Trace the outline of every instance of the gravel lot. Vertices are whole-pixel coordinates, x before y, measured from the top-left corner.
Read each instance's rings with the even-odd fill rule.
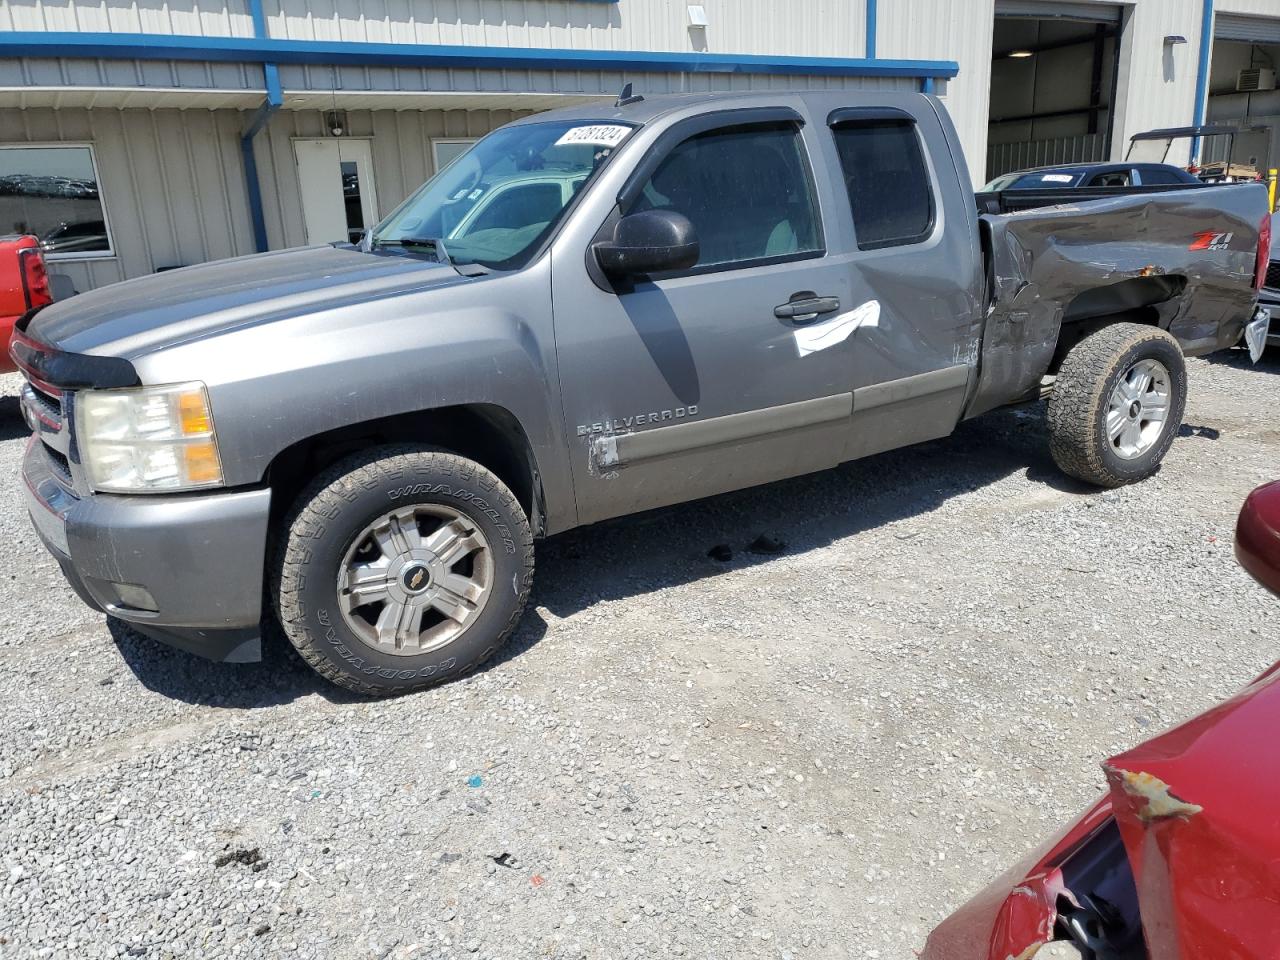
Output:
[[[13,483],[0,519],[5,557],[0,585],[0,956],[276,957],[909,958],[932,926],[1101,790],[1100,760],[1225,697],[1277,657],[1277,605],[1234,565],[1232,523],[1245,492],[1280,473],[1280,357],[1253,368],[1238,354],[1193,363],[1187,426],[1155,480],[1103,494],[1062,479],[1049,462],[1039,410],[1005,411],[962,427],[953,438],[814,476],[573,533],[541,546],[535,600],[510,651],[480,675],[395,702],[365,702],[327,687],[278,648],[262,666],[209,665],[110,625],[78,603],[30,530]],[[0,470],[13,477],[24,441],[10,377],[0,381]],[[754,555],[744,548],[761,533],[788,544],[781,556]],[[706,556],[717,543],[733,547],[727,563]]]

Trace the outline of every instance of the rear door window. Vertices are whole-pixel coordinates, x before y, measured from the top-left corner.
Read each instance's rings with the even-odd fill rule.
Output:
[[[1179,175],[1177,171],[1158,167],[1139,167],[1138,174],[1143,185],[1165,185],[1187,183],[1187,179]]]
[[[1131,176],[1129,170],[1114,170],[1095,174],[1089,181],[1087,186],[1094,187],[1126,187],[1131,185]]]
[[[832,128],[851,207],[858,247],[864,250],[921,242],[931,234],[935,220],[935,198],[916,125],[908,119],[867,119],[839,123]]]
[[[655,209],[676,211],[688,217],[697,231],[701,255],[695,269],[709,266],[738,267],[757,262],[811,256],[822,252],[821,229],[812,176],[797,126],[793,122],[720,128],[688,138],[674,147],[644,184],[634,204],[623,213]]]

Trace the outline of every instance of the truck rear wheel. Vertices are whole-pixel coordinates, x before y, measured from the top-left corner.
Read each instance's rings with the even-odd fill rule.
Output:
[[[1064,357],[1047,407],[1052,457],[1065,474],[1109,489],[1144,479],[1155,473],[1177,433],[1185,407],[1187,380],[1185,361],[1177,340],[1158,327],[1122,322],[1098,330],[1083,339]]]
[[[410,446],[387,446],[359,453],[330,467],[300,494],[286,522],[275,566],[275,598],[282,629],[307,663],[332,682],[365,695],[384,696],[418,690],[458,677],[490,658],[512,633],[527,602],[533,575],[533,544],[528,521],[518,501],[497,476],[479,464],[442,450]]]

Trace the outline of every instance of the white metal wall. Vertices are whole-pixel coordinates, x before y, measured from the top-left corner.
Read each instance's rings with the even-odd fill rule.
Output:
[[[92,142],[101,180],[100,190],[116,254],[112,259],[52,262],[53,271],[70,276],[78,289],[83,290],[168,267],[251,253],[253,246],[238,142],[243,116],[238,111],[176,110],[91,110],[55,109],[0,110],[0,143]]]
[[[139,3],[135,0],[3,0],[0,4],[0,30],[141,33],[151,33],[198,36],[253,36],[253,27],[245,0],[161,0],[153,3]]]
[[[861,56],[865,50],[864,7],[859,0],[701,0],[710,21],[705,31],[689,31],[686,0],[621,0],[617,4],[566,0],[264,0],[270,35],[289,39],[564,48],[718,52],[846,57]],[[0,30],[136,32],[206,36],[253,36],[253,28],[244,0],[162,0],[142,5],[134,0],[4,0],[0,5]]]
[[[994,0],[881,0],[878,9],[877,53],[882,58],[945,59],[958,61],[961,70],[956,78],[939,83],[937,88],[956,124],[974,183],[982,180],[987,137],[987,118],[991,63]]]

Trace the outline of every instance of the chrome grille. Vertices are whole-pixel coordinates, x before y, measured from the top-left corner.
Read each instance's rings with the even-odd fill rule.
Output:
[[[75,458],[67,421],[69,415],[68,396],[58,394],[57,390],[29,380],[21,389],[21,402],[25,416],[37,439],[53,479],[70,494],[77,495],[72,462]]]
[[[73,479],[69,462],[66,457],[46,444],[42,444],[43,450],[55,475],[63,485],[69,489],[73,488]]]
[[[1268,288],[1280,290],[1280,261],[1270,261],[1265,277],[1264,286]]]
[[[62,428],[63,413],[61,399],[48,393],[28,382],[22,389],[22,400],[29,410],[50,429],[56,432],[60,432]]]

